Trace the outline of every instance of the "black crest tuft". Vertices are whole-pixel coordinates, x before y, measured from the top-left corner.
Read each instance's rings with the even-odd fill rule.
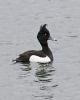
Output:
[[[43,28],[46,28],[47,24],[45,24],[44,23]]]
[[[40,26],[40,30],[39,33],[44,34],[45,33],[49,33],[49,30],[46,28],[47,24],[42,25]]]
[[[40,26],[40,31],[45,30],[47,25],[48,24],[45,24]]]

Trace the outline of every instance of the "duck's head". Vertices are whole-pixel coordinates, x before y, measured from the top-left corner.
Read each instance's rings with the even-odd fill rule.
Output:
[[[46,27],[47,24],[42,25],[44,26],[40,26],[40,29],[37,36],[38,39],[41,44],[46,44],[47,42],[47,40],[52,40],[51,35],[50,37],[50,32],[49,31]]]

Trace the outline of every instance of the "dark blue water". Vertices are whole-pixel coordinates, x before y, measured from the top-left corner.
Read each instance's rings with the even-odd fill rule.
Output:
[[[26,0],[9,0],[3,1],[5,0],[0,0],[0,100],[80,100],[80,26],[80,1],[78,0]],[[58,40],[57,42],[53,42],[49,41],[49,45],[54,56],[54,62],[51,64],[45,64],[31,63],[26,65],[20,64],[15,64],[11,61],[16,58],[19,54],[28,50],[34,49],[38,50],[41,49],[40,45],[37,40],[36,36],[39,30],[40,25],[46,23],[49,25],[47,26],[51,33],[51,36],[56,38]]]

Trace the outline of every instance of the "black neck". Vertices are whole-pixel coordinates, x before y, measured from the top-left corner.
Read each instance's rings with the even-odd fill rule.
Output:
[[[50,60],[53,60],[53,56],[51,51],[49,47],[48,48],[48,43],[46,42],[45,44],[41,44],[42,48],[42,51],[52,59]]]
[[[41,44],[42,48],[42,51],[47,52],[45,51],[49,51],[48,43],[44,43],[46,44]]]

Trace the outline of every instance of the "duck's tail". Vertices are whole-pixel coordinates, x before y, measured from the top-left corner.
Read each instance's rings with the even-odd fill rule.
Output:
[[[12,62],[17,63],[22,61],[18,58],[14,59],[13,58]]]

